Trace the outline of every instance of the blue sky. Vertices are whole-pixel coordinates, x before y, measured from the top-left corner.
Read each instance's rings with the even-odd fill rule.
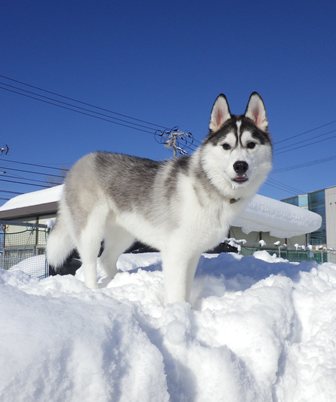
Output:
[[[199,4],[185,1],[56,1],[1,1],[0,8],[0,43],[1,55],[0,74],[17,80],[120,113],[168,127],[176,126],[192,132],[198,142],[207,134],[210,109],[215,98],[221,91],[227,95],[232,113],[242,113],[245,109],[249,94],[255,90],[261,94],[266,105],[275,151],[274,171],[259,193],[279,199],[299,193],[336,185],[336,116],[335,112],[336,54],[335,5],[333,1],[270,2],[266,1],[207,1]],[[20,181],[19,177],[43,181],[46,176],[4,169],[11,168],[57,174],[57,171],[17,164],[10,160],[68,168],[83,154],[96,150],[116,151],[157,159],[168,159],[172,153],[154,141],[153,135],[80,114],[7,91],[2,88],[19,91],[14,86],[32,91],[36,90],[0,77],[0,145],[10,145],[10,154],[0,156],[1,179]],[[33,191],[36,187],[0,181],[0,198],[10,197],[2,191]],[[286,171],[280,170],[302,164],[307,166]],[[325,127],[297,136],[301,133],[319,126]]]

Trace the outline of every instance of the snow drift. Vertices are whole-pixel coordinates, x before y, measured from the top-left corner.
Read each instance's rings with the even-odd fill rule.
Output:
[[[76,276],[52,277],[39,281],[17,271],[12,272],[0,270],[0,365],[1,369],[0,400],[4,402],[71,401],[127,402],[236,401],[330,402],[335,400],[336,390],[336,265],[328,263],[321,265],[311,262],[295,264],[271,256],[265,252],[258,252],[252,257],[242,257],[238,255],[204,255],[201,260],[193,289],[193,304],[164,305],[162,301],[163,288],[159,254],[122,255],[118,263],[120,273],[106,287],[93,291],[86,288],[81,279],[81,272]]]

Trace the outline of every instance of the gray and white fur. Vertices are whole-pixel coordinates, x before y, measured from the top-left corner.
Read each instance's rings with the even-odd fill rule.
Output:
[[[225,95],[218,95],[211,112],[209,133],[202,144],[193,155],[162,162],[131,156],[106,152],[95,152],[83,157],[72,167],[67,176],[55,226],[48,239],[47,254],[49,264],[59,267],[73,249],[77,248],[83,263],[86,285],[91,288],[97,288],[96,263],[101,243],[104,239],[104,250],[99,261],[110,280],[116,273],[116,262],[119,257],[136,239],[161,251],[166,303],[188,301],[195,272],[201,253],[216,246],[226,235],[233,220],[255,193],[267,176],[272,166],[272,149],[270,137],[267,130],[267,119],[263,101],[257,93],[252,92],[244,116],[231,115]]]

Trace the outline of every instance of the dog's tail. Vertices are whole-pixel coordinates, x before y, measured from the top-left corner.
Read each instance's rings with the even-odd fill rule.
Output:
[[[48,237],[47,244],[47,248],[46,252],[48,264],[56,269],[62,266],[65,261],[75,247],[74,242],[69,232],[69,229],[64,218],[64,215],[61,210],[58,215],[55,225],[51,231]]]

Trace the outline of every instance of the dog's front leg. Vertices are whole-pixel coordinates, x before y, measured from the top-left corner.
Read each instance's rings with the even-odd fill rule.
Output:
[[[164,281],[165,299],[165,303],[188,302],[190,298],[191,288],[200,255],[190,255],[184,250],[170,250],[168,251],[162,252],[162,261]]]

